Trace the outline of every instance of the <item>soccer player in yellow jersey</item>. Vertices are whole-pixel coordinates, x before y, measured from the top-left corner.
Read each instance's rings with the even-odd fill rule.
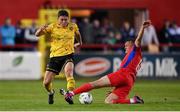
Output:
[[[47,35],[50,39],[51,48],[50,51],[50,59],[48,64],[47,65],[47,66],[44,79],[43,84],[48,92],[49,93],[48,102],[49,104],[53,104],[54,102],[54,94],[55,92],[53,88],[52,87],[52,82],[56,74],[57,76],[63,67],[64,68],[64,72],[67,80],[67,89],[69,90],[73,90],[75,87],[75,81],[73,77],[73,72],[74,66],[73,62],[74,46],[75,48],[77,47],[81,45],[82,45],[82,41],[80,32],[79,31],[78,27],[75,23],[71,23],[69,19],[69,13],[65,10],[63,10],[63,9],[58,12],[58,17],[57,22],[55,22],[49,25],[45,25],[41,27],[37,30],[35,34],[36,36]],[[74,43],[75,38],[77,41],[77,43]]]

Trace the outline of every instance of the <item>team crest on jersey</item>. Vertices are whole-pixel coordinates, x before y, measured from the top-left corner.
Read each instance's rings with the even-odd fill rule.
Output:
[[[73,31],[73,27],[71,26],[70,25],[69,30]]]

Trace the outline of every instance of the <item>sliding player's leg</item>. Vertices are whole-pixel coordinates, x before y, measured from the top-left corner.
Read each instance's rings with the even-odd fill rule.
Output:
[[[126,104],[130,104],[130,99],[127,99],[127,97],[131,88],[130,86],[129,88],[129,86],[125,84],[125,85],[120,86],[115,88],[112,92],[112,93],[107,96],[105,100],[105,103],[116,104],[117,103]]]
[[[105,87],[111,86],[109,79],[107,76],[103,76],[103,77],[95,81],[87,83],[84,84],[70,92],[67,92],[65,95],[65,99],[69,104],[73,104],[73,96],[81,93],[91,91],[93,89],[95,89]]]
[[[144,101],[138,96],[134,96],[134,97],[129,99],[127,98],[132,87],[133,87],[134,81],[133,77],[128,73],[126,72],[120,72],[116,75],[112,74],[108,75],[109,79],[111,80],[112,86],[115,86],[115,88],[109,96],[105,99],[105,103],[116,104],[118,103],[123,104],[129,104],[144,103]]]

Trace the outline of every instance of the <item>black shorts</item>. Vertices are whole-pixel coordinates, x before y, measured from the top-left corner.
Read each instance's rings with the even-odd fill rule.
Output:
[[[68,55],[63,56],[55,57],[50,58],[50,59],[47,65],[46,70],[46,71],[50,71],[55,73],[57,76],[61,70],[64,66],[66,64],[69,62],[73,62],[73,54],[70,54]]]

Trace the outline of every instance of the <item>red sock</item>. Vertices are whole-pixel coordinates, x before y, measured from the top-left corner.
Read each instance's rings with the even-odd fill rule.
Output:
[[[73,91],[74,95],[78,94],[89,91],[93,89],[92,85],[88,83],[84,84],[83,85],[79,87],[74,90]]]
[[[116,99],[118,100],[113,100],[113,103],[116,104],[120,103],[121,104],[130,104],[130,100],[128,99]]]

